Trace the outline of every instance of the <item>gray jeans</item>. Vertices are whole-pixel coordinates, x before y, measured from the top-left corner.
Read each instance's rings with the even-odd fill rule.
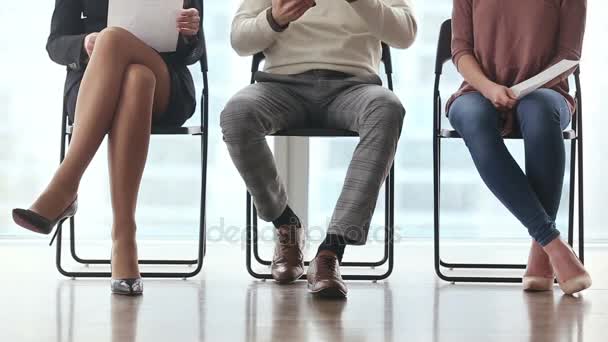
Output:
[[[327,232],[345,237],[350,244],[361,245],[366,243],[370,223],[376,204],[380,188],[389,171],[392,164],[401,132],[405,111],[397,96],[389,90],[381,86],[382,82],[377,75],[355,76],[327,70],[314,70],[302,74],[294,75],[277,75],[260,72],[256,74],[256,83],[241,90],[229,101],[221,115],[221,127],[231,158],[243,178],[257,208],[260,219],[271,221],[279,217],[286,208],[288,199],[285,188],[278,174],[272,154],[265,137],[281,130],[299,128],[324,128],[345,129],[359,132],[360,138],[346,176],[345,182]]]

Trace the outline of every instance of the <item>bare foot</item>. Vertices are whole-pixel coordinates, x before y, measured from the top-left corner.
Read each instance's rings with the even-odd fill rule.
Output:
[[[545,252],[549,255],[550,260],[556,273],[560,286],[565,293],[570,294],[581,291],[591,286],[591,280],[585,268],[569,245],[560,239],[558,238],[544,247]]]
[[[112,246],[112,279],[135,279],[140,278],[140,274],[138,264],[138,258],[137,245],[135,239],[123,239],[119,240],[114,240]]]
[[[59,217],[74,201],[77,195],[75,191],[67,190],[61,191],[46,189],[32,205],[29,209],[30,210],[50,220],[53,220]]]
[[[533,241],[530,251],[525,276],[549,278],[554,279],[554,271],[550,261],[549,257],[542,248],[536,241]]]

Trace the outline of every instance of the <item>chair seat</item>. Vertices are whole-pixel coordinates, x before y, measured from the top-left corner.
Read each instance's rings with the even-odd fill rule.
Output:
[[[152,127],[152,135],[203,135],[203,127],[199,126],[183,127],[157,127]],[[71,135],[73,132],[73,126],[69,125],[66,130],[66,134]]]
[[[291,129],[278,132],[271,135],[274,136],[303,137],[357,137],[359,136],[357,132],[347,130],[339,129],[312,128],[302,128],[300,129]]]
[[[439,135],[440,138],[453,139],[457,138],[461,138],[460,134],[457,131],[448,129],[442,129]],[[576,132],[573,130],[567,130],[563,132],[563,136],[564,140],[575,140],[577,137]],[[507,139],[522,139],[522,136],[520,132],[517,132],[504,137]]]
[[[203,126],[189,126],[187,127],[152,127],[152,134],[154,135],[203,135]]]

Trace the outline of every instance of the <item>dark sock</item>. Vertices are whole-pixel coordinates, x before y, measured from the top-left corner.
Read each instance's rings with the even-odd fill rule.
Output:
[[[300,228],[301,224],[299,219],[289,206],[288,204],[287,206],[283,213],[276,219],[272,221],[273,225],[277,228],[281,227],[282,226],[293,226],[296,228]]]
[[[326,237],[319,247],[317,254],[323,250],[330,251],[334,252],[337,256],[339,262],[341,263],[347,243],[345,238],[341,236],[333,234],[327,234]]]

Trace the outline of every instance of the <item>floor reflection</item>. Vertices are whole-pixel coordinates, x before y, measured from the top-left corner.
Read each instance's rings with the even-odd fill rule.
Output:
[[[594,276],[594,287],[577,297],[563,296],[557,286],[552,293],[523,293],[520,285],[480,284],[449,284],[436,279],[432,271],[432,250],[425,245],[408,247],[399,251],[400,266],[388,281],[375,284],[370,282],[348,282],[349,296],[347,301],[330,301],[316,300],[308,294],[305,280],[289,286],[281,286],[271,281],[261,282],[252,280],[243,268],[243,255],[222,246],[212,247],[202,277],[185,281],[173,279],[146,279],[146,293],[140,298],[113,297],[110,293],[108,279],[62,279],[50,266],[53,254],[22,244],[0,248],[3,259],[12,262],[5,270],[5,280],[0,296],[1,342],[65,342],[98,341],[113,342],[208,341],[301,342],[338,341],[509,342],[593,342],[606,340],[605,329],[608,325],[608,280],[605,276],[606,249],[590,249],[590,267]]]
[[[526,301],[528,312],[528,317],[530,324],[530,342],[574,341],[579,342],[585,341],[584,336],[584,321],[585,313],[589,311],[591,303],[585,299],[582,295],[576,297],[564,295],[556,299],[552,293],[526,293],[524,296]]]
[[[453,285],[437,282],[435,287],[433,305],[433,341],[442,341],[456,334],[462,334],[472,338],[480,334],[495,334],[499,336],[506,335],[526,337],[529,342],[554,342],[558,341],[577,342],[585,342],[584,333],[585,316],[590,310],[591,302],[582,295],[576,296],[561,295],[558,288],[550,292],[513,292],[519,290],[509,286],[502,287],[498,286]],[[478,314],[477,310],[488,312],[485,317]]]
[[[173,336],[178,339],[205,341],[205,309],[203,303],[205,286],[203,282],[180,282],[154,288],[155,293],[137,297],[120,296],[110,294],[109,283],[96,281],[88,283],[70,280],[59,281],[56,291],[56,342],[80,342],[82,335],[89,336],[93,333],[96,341],[127,342],[166,340],[165,336]],[[102,284],[107,286],[107,291],[101,291]],[[105,296],[95,298],[90,296]]]
[[[254,282],[248,287],[246,299],[246,341],[252,342],[263,341],[283,342],[288,340],[301,341],[367,341],[377,336],[370,335],[378,333],[377,329],[365,332],[366,320],[380,322],[384,325],[381,329],[382,333],[379,340],[386,341],[393,341],[393,306],[392,293],[388,283],[377,284],[363,283],[355,283],[349,284],[349,288],[358,292],[368,307],[362,306],[359,302],[355,303],[351,300],[330,300],[314,297],[306,292],[304,283],[288,286],[280,286],[271,282]],[[366,318],[365,314],[370,312],[383,312],[383,317],[372,317]]]
[[[138,318],[143,297],[128,297],[113,295],[111,299],[111,342],[135,342],[137,339],[137,334]]]

